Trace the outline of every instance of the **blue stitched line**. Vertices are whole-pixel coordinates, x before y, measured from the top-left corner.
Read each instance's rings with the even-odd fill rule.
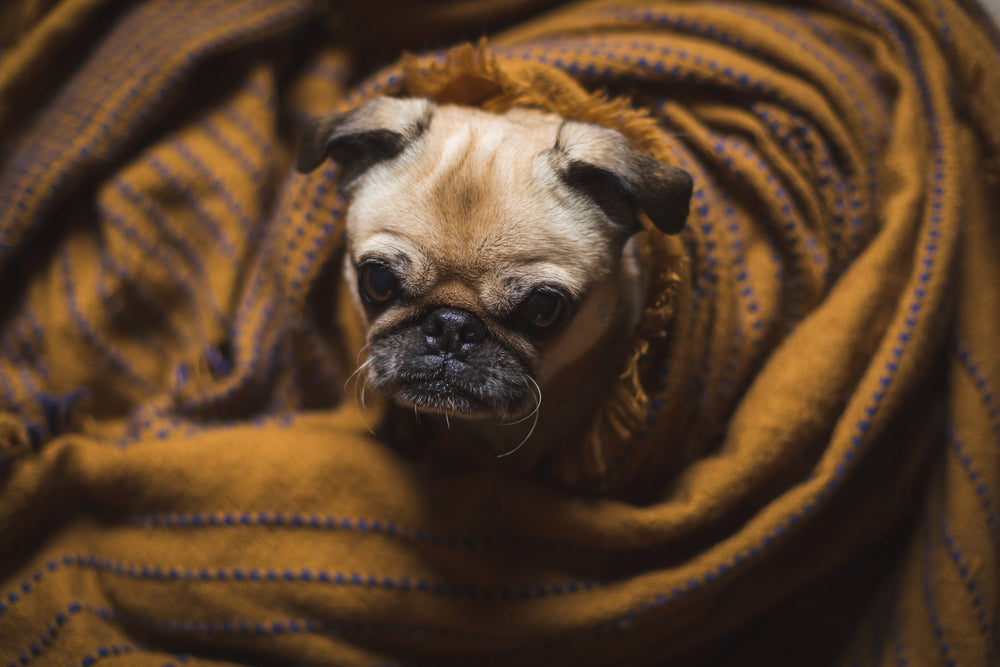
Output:
[[[212,213],[205,208],[203,199],[193,192],[192,184],[179,178],[164,161],[155,154],[151,154],[147,163],[157,174],[161,181],[167,184],[173,189],[173,193],[184,201],[185,209],[194,213],[204,225],[214,240],[213,251],[218,250],[228,259],[236,258],[236,250],[232,241],[227,238],[220,222]]]
[[[165,214],[146,193],[135,189],[125,179],[115,179],[114,184],[125,203],[134,208],[129,217],[141,217],[160,233],[170,246],[174,247],[202,285],[201,289],[195,291],[194,283],[187,277],[181,278],[180,282],[189,296],[199,306],[207,304],[213,318],[219,322],[225,322],[225,317],[212,290],[203,288],[208,281],[208,271],[202,254],[195,249],[187,235],[177,233],[175,226],[167,218]],[[155,166],[151,162],[149,166],[157,170],[162,176],[167,168],[161,161]],[[196,319],[201,338],[205,339],[205,327],[201,318]],[[182,270],[181,275],[186,276],[187,272]],[[227,250],[232,253],[231,245]],[[196,293],[199,298],[195,299]]]
[[[48,649],[61,630],[69,621],[71,617],[81,612],[83,608],[79,603],[74,602],[69,604],[64,612],[59,613],[47,627],[46,631],[34,639],[27,648],[17,654],[16,658],[7,663],[7,667],[23,667],[39,657]]]
[[[148,652],[135,644],[117,644],[115,645],[102,645],[86,655],[77,665],[80,667],[90,667],[105,659],[118,657],[124,655],[129,655],[140,652]]]
[[[288,215],[282,219],[282,228],[288,228],[287,238],[281,258],[281,264],[292,276],[289,280],[289,286],[293,293],[300,293],[309,272],[318,266],[318,260],[327,254],[320,251],[325,247],[329,248],[336,239],[335,232],[342,230],[341,219],[345,202],[342,196],[337,195],[337,205],[332,209],[325,205],[327,195],[332,190],[331,183],[325,180],[312,187],[313,196],[297,223],[293,223]],[[308,249],[303,253],[304,259],[292,272],[292,256],[299,247],[308,245]],[[318,216],[324,221],[318,224],[313,220]]]
[[[720,201],[723,218],[723,226],[729,235],[730,260],[735,278],[736,291],[743,306],[737,313],[738,319],[728,359],[725,365],[724,373],[720,380],[720,387],[716,398],[721,403],[727,403],[735,398],[734,391],[739,386],[737,382],[742,377],[747,365],[739,363],[748,344],[754,356],[759,353],[763,339],[763,321],[760,314],[760,308],[749,275],[749,270],[743,250],[744,246],[741,236],[740,221],[736,214],[736,210],[728,196],[722,194]]]
[[[919,265],[923,269],[918,279],[920,284],[914,291],[908,310],[909,314],[904,321],[904,327],[892,352],[893,359],[888,363],[869,404],[865,409],[866,417],[859,422],[850,442],[851,449],[838,469],[838,474],[853,462],[855,452],[860,450],[873,419],[877,413],[887,392],[891,387],[900,362],[911,339],[912,331],[916,328],[926,294],[926,286],[930,281],[938,248],[937,244],[940,234],[944,171],[943,149],[937,117],[925,82],[920,74],[919,64],[912,53],[907,49],[910,70],[920,90],[933,142],[934,164],[929,207],[931,213],[928,223],[927,240],[921,246],[925,254]],[[869,14],[889,32],[895,36],[895,29]],[[836,3],[856,8],[851,0]],[[896,41],[902,44],[897,35]]]
[[[744,158],[750,162],[755,170],[764,175],[769,185],[775,185],[779,180],[770,170],[759,155],[749,143],[733,136],[728,137],[716,136],[715,150],[723,157],[723,166],[727,168],[731,178],[739,182],[745,183],[748,179],[745,170],[739,167],[729,154],[741,153]],[[774,245],[770,236],[765,235],[764,242],[770,250],[778,266],[783,268],[784,262]],[[741,274],[737,276],[739,282],[746,282],[740,292],[742,298],[749,299],[753,297],[753,290],[746,276]],[[754,300],[747,305],[751,313],[758,314],[759,306]],[[801,232],[801,226],[796,226],[794,231]],[[757,331],[761,328],[763,324],[756,326]],[[797,246],[798,242],[789,244]],[[789,282],[783,279],[782,283]]]
[[[486,587],[406,577],[306,569],[248,568],[206,568],[196,569],[130,564],[90,554],[67,555],[47,563],[45,569],[36,571],[31,579],[23,582],[19,588],[9,591],[0,603],[0,618],[11,607],[33,592],[41,581],[48,575],[67,568],[78,568],[104,572],[131,579],[157,581],[266,583],[281,582],[338,586],[397,592],[401,594],[416,593],[441,597],[488,601],[498,600],[512,601],[583,594],[610,584],[602,581],[570,581],[535,584],[515,584],[496,587]]]
[[[986,517],[986,521],[993,544],[994,552],[997,557],[997,562],[1000,562],[1000,520],[994,510],[995,504],[990,492],[990,488],[983,481],[982,476],[971,455],[966,450],[962,443],[956,437],[953,428],[949,427],[946,432],[949,443],[949,449],[958,460],[982,507]]]
[[[814,147],[819,151],[818,159],[810,159],[816,170],[816,183],[823,193],[822,198],[828,202],[832,202],[829,233],[831,244],[831,252],[836,252],[844,233],[848,206],[844,194],[844,184],[848,183],[854,198],[851,202],[851,227],[857,231],[864,224],[859,212],[863,208],[851,177],[842,174],[834,166],[834,159],[829,146],[818,134],[816,130],[803,117],[792,114],[795,132],[800,135],[807,148]],[[846,264],[860,249],[860,240],[858,240],[853,252],[846,247],[847,256],[841,259]],[[833,268],[833,259],[828,270],[828,281],[835,275],[839,275],[843,269],[843,265]]]
[[[41,393],[40,385],[32,376],[33,368],[27,364],[25,359],[19,359],[20,355],[10,337],[4,337],[1,347],[12,368],[16,369],[25,393],[29,395],[37,395]],[[5,373],[0,370],[0,386],[3,386],[6,397],[9,381]],[[15,407],[22,401],[18,397],[8,402],[8,406]]]
[[[118,119],[124,114],[134,96],[127,96],[117,107],[109,109],[98,105],[87,127],[99,126],[104,132],[96,134],[70,158],[69,164],[59,171],[55,181],[38,206],[36,214],[46,208],[80,163],[86,162],[112,131]],[[143,122],[148,114],[166,95],[172,84],[179,79],[197,62],[198,58],[230,40],[233,36],[254,30],[257,24],[265,24],[272,17],[263,16],[233,33],[229,33],[203,44],[196,50],[186,53],[182,66],[172,71],[166,82],[156,86],[150,97],[145,112],[135,112],[135,123]],[[34,163],[46,164],[64,154],[61,144],[59,154],[39,163],[37,154],[28,152],[22,154],[20,161],[28,163],[14,171],[18,173],[27,173],[27,167]],[[263,2],[259,6],[247,7],[241,6],[224,16],[227,23],[262,9],[267,4]],[[146,71],[132,91],[147,89],[160,68],[145,66]],[[24,188],[14,193],[21,196],[11,205],[19,211],[26,211],[26,201],[31,193]],[[0,227],[0,248],[6,247],[10,229],[17,226],[16,216],[11,224]],[[281,17],[294,15],[301,10],[293,5],[286,10],[272,13]],[[67,88],[67,94],[71,99],[77,97],[75,88]],[[71,104],[53,104],[53,108],[76,108]],[[198,22],[186,21],[181,25],[198,26]],[[134,40],[134,33],[126,36],[126,41]],[[147,40],[153,44],[160,44],[163,40]],[[121,79],[114,76],[118,86]],[[103,103],[104,96],[96,98]]]
[[[267,163],[267,156],[262,153],[252,158],[239,146],[225,135],[225,131],[220,122],[208,116],[198,127],[208,137],[226,154],[239,165],[241,174],[249,177],[247,180],[254,184],[264,183],[264,167]],[[230,105],[224,109],[231,113],[235,111]],[[260,138],[263,142],[254,145],[266,145],[270,143]],[[239,125],[233,122],[230,126],[239,129]],[[218,181],[223,184],[222,179]],[[238,204],[238,199],[234,202]],[[259,196],[259,192],[255,193]]]
[[[980,585],[973,576],[952,533],[946,520],[942,519],[940,526],[944,543],[951,559],[962,581],[964,587],[969,596],[972,607],[975,614],[975,619],[979,624],[978,630],[981,636],[991,639],[988,646],[996,645],[996,638],[990,636],[990,625],[988,621],[988,613],[984,603]],[[988,661],[993,664],[993,659]]]
[[[191,656],[183,654],[177,654],[173,660],[163,664],[162,667],[176,667],[178,665],[186,664],[190,659],[191,661]]]
[[[247,156],[246,160],[262,165],[273,164],[273,160],[265,150],[268,145],[273,141],[273,137],[265,134],[255,123],[237,104],[226,106],[223,112],[226,120],[243,134],[252,146],[263,148],[256,156]],[[263,101],[266,108],[269,112],[274,103],[274,94],[267,90],[268,99]],[[248,90],[255,90],[254,82],[248,83]]]
[[[904,328],[893,351],[893,360],[888,363],[869,404],[850,441],[850,449],[835,469],[835,473],[824,489],[820,490],[813,499],[806,502],[799,511],[791,512],[758,544],[752,545],[728,563],[723,563],[686,583],[676,586],[669,592],[656,595],[604,626],[612,628],[629,627],[640,612],[646,612],[692,592],[725,576],[733,569],[755,560],[781,538],[801,520],[811,514],[828,500],[830,496],[839,486],[856,459],[856,453],[863,445],[871,423],[891,385],[912,332],[916,327],[925,295],[924,286],[930,279],[930,273],[934,266],[939,235],[943,172],[944,164],[936,115],[924,82],[911,56],[910,68],[920,88],[934,141],[934,174],[929,207],[932,212],[926,241],[922,247],[925,254],[920,265],[924,269],[920,276],[921,286],[915,289],[909,310],[910,314],[904,321]],[[890,29],[891,37],[901,44],[900,40]]]
[[[159,325],[151,328],[159,332],[164,330],[181,341],[184,346],[190,346],[194,340],[192,333],[186,330],[170,316],[176,312],[164,308],[156,295],[150,293],[145,281],[135,279],[127,267],[120,262],[118,256],[110,251],[106,244],[102,243],[99,256],[102,272],[97,276],[98,288],[102,303],[108,315],[129,327],[130,333],[138,338],[147,349],[153,349],[154,344],[150,336],[150,326],[139,329],[136,325],[141,323],[134,312],[126,312],[121,291],[110,292],[108,282],[109,276],[117,280],[119,286],[132,291],[138,299],[149,311],[151,316],[158,320]],[[170,276],[170,280],[173,285],[183,285],[192,302],[196,302],[192,283],[174,272],[176,267],[165,264],[160,264]],[[163,256],[162,250],[156,245],[156,252],[143,250],[148,260],[150,254]],[[136,235],[124,235],[127,242],[135,241]],[[169,262],[169,258],[163,257],[163,262]],[[140,248],[144,244],[135,244]]]
[[[937,26],[943,42],[949,50],[954,50],[954,41],[950,24],[948,23],[946,14],[939,0],[932,0],[935,12],[935,17],[938,24]]]
[[[138,420],[130,426],[130,432],[118,441],[118,446],[127,447],[145,440],[148,433],[155,431],[155,437],[161,440],[181,432],[186,438],[210,431],[214,433],[237,430],[250,426],[257,428],[286,428],[293,424],[297,415],[293,412],[267,412],[257,415],[252,418],[229,421],[214,421],[205,426],[187,421],[167,412],[162,412],[152,418]]]
[[[42,656],[65,625],[75,616],[83,612],[106,621],[135,625],[142,625],[152,631],[192,634],[262,636],[303,633],[318,634],[336,634],[341,629],[373,630],[423,636],[429,634],[447,635],[476,640],[491,639],[505,639],[511,642],[513,638],[472,633],[452,632],[387,624],[370,624],[354,622],[333,623],[328,621],[303,620],[295,619],[268,622],[248,621],[197,621],[159,620],[134,616],[117,611],[73,601],[67,607],[66,611],[58,614],[48,626],[47,630],[8,663],[7,667],[25,667]],[[104,659],[137,653],[160,653],[134,644],[100,645],[85,655],[77,665],[88,667]],[[162,667],[175,667],[191,661],[191,655],[177,654]]]
[[[73,601],[68,607],[72,611],[58,614],[48,631],[42,635],[10,663],[7,667],[23,667],[41,656],[50,647],[55,636],[72,618],[83,612],[106,622],[142,628],[151,632],[178,635],[204,635],[218,637],[261,637],[291,634],[306,634],[336,636],[353,633],[378,634],[415,639],[434,637],[476,642],[501,642],[509,645],[536,646],[543,644],[545,640],[519,634],[510,635],[383,622],[373,622],[350,620],[292,618],[265,620],[236,619],[206,620],[159,619],[131,614],[119,610]],[[121,648],[116,652],[110,646],[90,652],[89,656],[92,661],[122,653]],[[190,660],[191,655],[174,655],[173,662],[182,665]],[[154,652],[131,644],[133,652]]]
[[[785,38],[797,44],[806,51],[841,83],[842,89],[849,99],[861,121],[864,135],[866,174],[870,201],[876,201],[878,189],[875,143],[870,117],[866,112],[863,99],[873,100],[878,97],[873,90],[865,91],[864,98],[859,98],[855,93],[854,88],[846,85],[847,76],[837,63],[828,59],[808,42],[802,40],[797,31],[788,26],[777,23],[767,16],[748,8],[732,7],[733,11],[756,20],[762,25],[767,26]],[[851,238],[852,245],[855,249],[855,253],[860,251],[863,241],[860,231],[855,231]],[[852,224],[859,230],[862,225],[862,219],[856,215],[852,220]]]
[[[946,667],[957,667],[957,663],[951,655],[951,647],[946,638],[944,629],[941,623],[941,619],[938,613],[933,588],[933,583],[931,577],[932,568],[931,537],[928,524],[925,531],[924,545],[922,561],[922,577],[923,583],[922,588],[924,596],[925,607],[933,636]]]
[[[801,311],[804,301],[804,296],[799,288],[803,285],[797,276],[804,272],[796,259],[797,255],[803,264],[807,263],[806,249],[811,239],[802,225],[795,222],[790,206],[786,201],[781,212],[787,219],[781,226],[779,238],[784,240],[791,257],[793,267],[799,270],[791,276],[781,275],[780,283],[785,287],[788,310],[789,327],[806,315]],[[764,176],[766,184],[771,188],[770,194],[781,202],[783,192],[779,179],[749,143],[736,137],[730,137],[720,141],[723,145],[730,144],[736,149],[742,149],[742,156],[751,164],[751,168]],[[731,160],[728,164],[732,173],[740,180],[747,180],[746,173]],[[783,268],[785,264],[784,257],[774,248],[773,253],[778,265]]]
[[[203,279],[207,276],[204,260],[199,252],[192,245],[186,235],[179,233],[175,227],[166,217],[163,211],[157,208],[145,192],[133,188],[132,184],[123,178],[117,178],[112,182],[125,203],[135,210],[128,218],[138,218],[136,213],[141,214],[142,219],[147,222],[175,248],[191,268],[196,271],[198,276]],[[191,294],[191,282],[181,280]],[[137,225],[136,229],[142,230],[143,225]],[[180,271],[179,275],[184,275],[186,271]]]
[[[186,142],[179,135],[169,141],[169,147],[177,153],[194,172],[200,180],[211,187],[211,191],[219,196],[231,214],[230,221],[235,221],[245,233],[245,241],[253,238],[257,233],[253,226],[253,222],[241,202],[237,199],[224,181],[218,177],[216,172],[208,168],[201,158],[188,147]],[[198,124],[198,128],[203,130],[208,121]],[[200,196],[204,198],[204,193]]]
[[[119,372],[131,381],[148,389],[154,387],[153,383],[139,375],[123,357],[104,342],[97,330],[93,328],[81,309],[76,297],[71,264],[67,251],[63,249],[59,254],[60,265],[67,304],[72,318],[80,331],[85,341],[89,344],[107,360],[111,367]]]
[[[279,326],[267,339],[267,326],[273,324],[284,293],[279,280],[265,259],[255,262],[249,288],[238,306],[233,330],[235,334],[232,341],[233,359],[237,373],[229,376],[222,386],[213,386],[200,395],[186,398],[177,408],[181,411],[194,411],[226,403],[238,394],[255,388],[260,389],[260,384],[253,382],[274,369],[274,359],[271,354],[284,334]],[[241,345],[244,331],[248,331],[250,339],[245,363],[241,365],[242,354]],[[266,366],[262,375],[259,371],[262,361]],[[270,284],[270,289],[264,289],[265,280]]]
[[[992,426],[992,431],[996,444],[1000,445],[1000,403],[997,399],[988,379],[982,371],[980,365],[975,362],[971,349],[956,338],[953,342],[953,346],[966,373],[973,382],[983,405],[988,411],[988,416]]]
[[[908,667],[909,663],[909,658],[907,657],[906,646],[903,639],[899,616],[898,605],[892,610],[890,636],[892,640],[893,649],[896,659],[897,667]]]
[[[402,78],[402,73],[397,65],[392,65],[370,77],[353,90],[347,93],[344,107],[349,108],[356,106],[368,98],[378,94],[389,94],[397,88]],[[439,51],[433,56],[438,63],[443,63],[446,56],[444,51]]]
[[[832,277],[831,264],[825,252],[826,248],[819,248],[817,238],[810,234],[801,212],[792,210],[792,202],[786,197],[782,205],[782,212],[786,220],[785,230],[791,233],[791,239],[800,239],[807,248],[813,249],[812,259],[814,263],[824,267],[825,283],[827,287]],[[754,112],[768,127],[778,140],[789,148],[793,153],[805,157],[811,164],[813,162],[808,152],[795,141],[796,137],[811,141],[810,130],[803,122],[796,126],[787,125],[760,105],[755,105]],[[830,182],[835,179],[839,181],[844,177],[833,174],[831,161],[827,160],[824,164],[821,160],[819,167],[826,176],[825,181],[822,177],[815,179],[825,192],[824,199],[831,193]],[[832,240],[834,227],[838,220],[832,215],[829,230]],[[829,155],[829,149],[825,142],[819,142],[822,151]],[[776,192],[776,197],[780,201],[783,193]],[[756,160],[758,165],[763,163],[759,156]]]
[[[2,389],[5,405],[12,408],[19,404],[18,396],[11,379],[7,372],[4,371],[3,366],[0,366],[0,389]],[[11,364],[11,370],[13,370],[13,364]]]
[[[54,128],[66,137],[47,135],[49,139],[56,138],[54,143],[36,143],[18,152],[17,158],[6,170],[0,182],[12,182],[16,179],[6,177],[33,175],[35,165],[48,165],[62,155],[63,140],[70,142],[95,124],[105,127],[107,122],[94,119],[111,93],[109,76],[106,72],[95,85],[93,77],[76,79],[57,95],[55,102],[38,122]],[[163,28],[154,18],[163,15],[162,8],[169,7],[179,14],[186,9],[181,2],[165,5],[152,5],[157,11],[149,15],[146,10],[151,6],[133,6],[134,10],[122,18],[119,30],[114,31],[88,62],[106,63],[111,58],[119,58],[123,63],[123,68],[114,71],[117,81],[131,79],[144,61],[141,57],[143,47],[159,44],[157,40],[146,39],[154,30]],[[0,195],[0,211],[10,211],[13,206],[23,213],[27,208],[26,200],[34,196],[34,185],[19,190],[10,187]],[[10,228],[17,225],[16,217],[9,225],[0,226],[0,249],[5,250]],[[79,127],[70,127],[64,122],[69,119],[79,120]],[[134,30],[128,29],[130,23],[138,24]],[[52,117],[59,117],[63,122],[52,122]],[[132,43],[129,48],[123,49],[123,43]],[[46,203],[51,197],[51,193],[42,199]],[[75,111],[80,105],[84,105],[80,111]]]
[[[21,336],[21,343],[28,346],[29,355],[35,363],[35,368],[43,378],[48,378],[49,368],[44,359],[44,353],[36,350],[45,347],[45,331],[30,303],[25,299],[20,318],[17,323],[18,330],[26,327],[29,331]]]

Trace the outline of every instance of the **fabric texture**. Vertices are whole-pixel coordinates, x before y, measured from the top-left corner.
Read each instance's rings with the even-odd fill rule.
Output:
[[[453,2],[340,4],[293,0],[64,0],[10,4],[0,45],[0,665],[187,664],[990,665],[1000,660],[1000,122],[1000,38],[979,7],[955,0],[817,0],[813,2]],[[351,384],[363,337],[340,280],[343,208],[332,163],[305,177],[293,169],[298,128],[308,117],[345,110],[377,94],[422,96],[495,110],[526,104],[619,129],[641,148],[692,173],[695,187],[689,224],[677,238],[645,231],[640,249],[651,280],[643,321],[586,437],[475,470],[452,470],[400,455],[370,431],[383,410]]]

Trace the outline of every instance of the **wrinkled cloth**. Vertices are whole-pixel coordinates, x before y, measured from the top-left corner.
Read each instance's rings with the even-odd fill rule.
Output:
[[[1000,651],[1000,395],[1000,38],[981,10],[970,2],[829,0],[805,3],[565,2],[407,3],[325,4],[303,0],[143,1],[67,0],[11,4],[0,41],[0,664],[373,664],[995,665]],[[678,237],[643,232],[639,251],[650,276],[643,320],[585,435],[482,468],[451,469],[397,452],[372,430],[386,406],[359,399],[353,377],[364,338],[340,278],[344,205],[332,162],[306,177],[293,171],[298,129],[311,116],[343,111],[377,94],[422,96],[499,111],[522,104],[617,128],[642,149],[693,174],[695,187],[688,225]]]

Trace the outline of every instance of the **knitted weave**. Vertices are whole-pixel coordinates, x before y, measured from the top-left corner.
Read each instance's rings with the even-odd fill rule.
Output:
[[[1000,660],[1000,325],[1000,38],[978,6],[954,0],[818,0],[800,3],[627,1],[325,4],[303,0],[64,0],[10,3],[0,40],[0,665],[193,664],[991,665]],[[400,455],[370,431],[386,407],[358,400],[351,378],[364,338],[340,277],[344,208],[332,162],[305,177],[293,171],[298,129],[309,117],[348,109],[376,95],[420,96],[497,111],[527,105],[619,129],[637,146],[692,173],[695,185],[688,226],[675,238],[644,230],[639,251],[651,278],[642,322],[583,439],[562,442],[548,453],[525,451],[482,469],[451,471]]]

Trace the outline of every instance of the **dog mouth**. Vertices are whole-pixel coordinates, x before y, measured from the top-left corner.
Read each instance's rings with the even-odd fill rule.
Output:
[[[487,417],[496,415],[496,406],[466,390],[461,386],[445,380],[425,380],[412,382],[397,388],[393,395],[396,401],[424,412],[454,415],[455,414],[471,417]]]
[[[531,388],[534,384],[521,364],[509,358],[495,358],[491,364],[476,364],[447,355],[419,355],[401,360],[397,358],[389,362],[381,361],[377,352],[373,354],[372,373],[370,379],[373,388],[402,404],[421,412],[461,416],[474,419],[510,419],[529,411],[537,399]]]

